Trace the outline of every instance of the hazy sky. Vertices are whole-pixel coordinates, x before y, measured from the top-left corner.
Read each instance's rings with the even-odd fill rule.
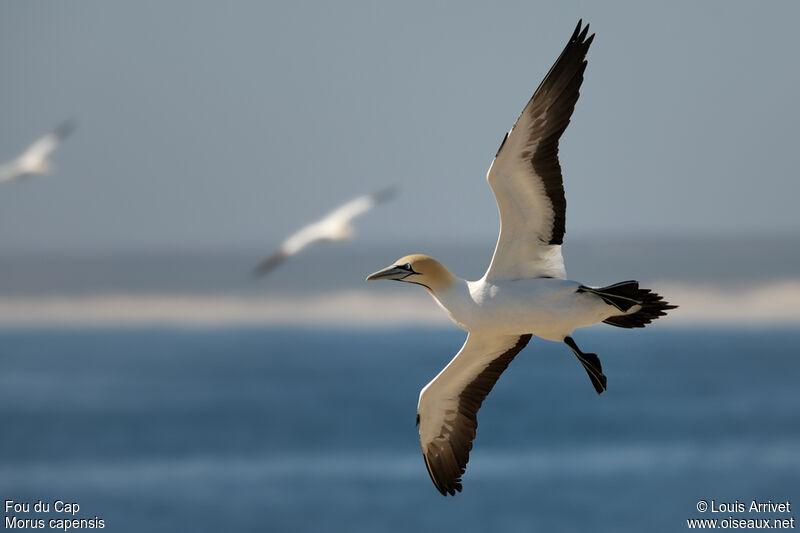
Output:
[[[800,88],[799,2],[526,2],[160,2],[3,2],[0,6],[0,158],[7,159],[66,117],[75,117],[79,128],[55,156],[55,176],[0,186],[0,251],[270,247],[289,231],[355,195],[397,183],[403,190],[396,202],[361,219],[363,242],[494,241],[499,221],[485,173],[502,138],[582,17],[596,33],[581,97],[560,148],[568,201],[567,238],[624,233],[745,233],[799,230]]]

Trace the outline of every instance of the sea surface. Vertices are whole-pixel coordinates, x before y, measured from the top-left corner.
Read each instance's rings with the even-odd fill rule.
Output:
[[[51,503],[50,513],[4,511],[4,517],[62,519],[51,507],[57,499],[81,506],[73,518],[102,519],[106,532],[236,532],[577,531],[686,531],[688,518],[790,518],[800,512],[766,514],[698,512],[698,502],[790,501],[800,507],[800,329],[660,328],[656,324],[643,332],[591,327],[574,335],[582,349],[600,354],[610,389],[598,398],[579,364],[564,345],[534,339],[510,366],[480,410],[478,434],[460,495],[444,498],[432,487],[421,456],[414,421],[418,392],[458,350],[465,334],[455,328],[364,329],[285,328],[173,328],[21,329],[0,331],[0,501]]]

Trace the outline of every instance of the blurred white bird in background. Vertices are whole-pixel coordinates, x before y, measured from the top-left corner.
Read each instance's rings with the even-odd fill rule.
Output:
[[[325,241],[341,241],[349,239],[354,235],[353,220],[359,216],[371,210],[378,205],[391,199],[396,195],[396,188],[390,187],[372,194],[357,197],[340,206],[321,219],[303,227],[290,236],[271,254],[258,264],[254,271],[254,276],[261,276],[272,270],[287,259],[313,244]]]
[[[75,121],[70,119],[63,122],[52,131],[38,139],[14,160],[0,167],[0,182],[18,181],[36,175],[43,175],[52,171],[52,166],[49,157],[62,142],[71,134],[75,127]]]

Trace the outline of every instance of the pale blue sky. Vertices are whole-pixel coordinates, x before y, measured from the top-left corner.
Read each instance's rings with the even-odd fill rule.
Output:
[[[397,183],[403,191],[394,203],[361,219],[363,242],[485,241],[490,249],[497,232],[499,217],[484,175],[502,138],[582,17],[596,33],[580,101],[561,145],[568,204],[566,239],[599,235],[791,232],[800,230],[798,167],[800,163],[799,47],[800,2],[466,2],[27,2],[0,4],[0,118],[0,158],[6,159],[67,116],[78,120],[78,130],[55,156],[55,176],[0,187],[0,246],[3,250],[261,248],[266,250],[288,232],[352,196]]]

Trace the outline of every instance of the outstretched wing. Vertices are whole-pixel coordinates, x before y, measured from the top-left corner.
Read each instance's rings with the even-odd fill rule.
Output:
[[[484,334],[469,333],[464,345],[451,361],[420,393],[417,415],[422,453],[430,476],[439,493],[453,495],[462,488],[461,477],[465,471],[477,426],[477,413],[482,403],[510,362],[529,342],[531,335],[515,336],[495,336]]]
[[[43,136],[30,145],[19,157],[17,161],[35,161],[47,158],[71,133],[75,127],[75,122],[72,120],[67,120],[59,125],[51,132]]]
[[[389,187],[375,193],[359,196],[338,207],[323,218],[321,223],[336,224],[340,224],[347,223],[362,214],[372,209],[381,203],[388,201],[396,195],[396,188]]]
[[[263,276],[292,256],[298,253],[308,246],[317,242],[327,240],[331,238],[326,229],[320,222],[316,222],[302,228],[290,236],[276,249],[268,256],[257,265],[252,274],[257,277]]]
[[[587,38],[588,24],[582,30],[580,21],[567,45],[542,82],[503,141],[486,177],[494,192],[500,213],[501,229],[494,255],[486,276],[488,280],[514,279],[544,277],[565,278],[565,273],[561,249],[565,228],[566,204],[558,155],[558,141],[569,123],[579,92],[587,62],[585,57],[595,34]]]

